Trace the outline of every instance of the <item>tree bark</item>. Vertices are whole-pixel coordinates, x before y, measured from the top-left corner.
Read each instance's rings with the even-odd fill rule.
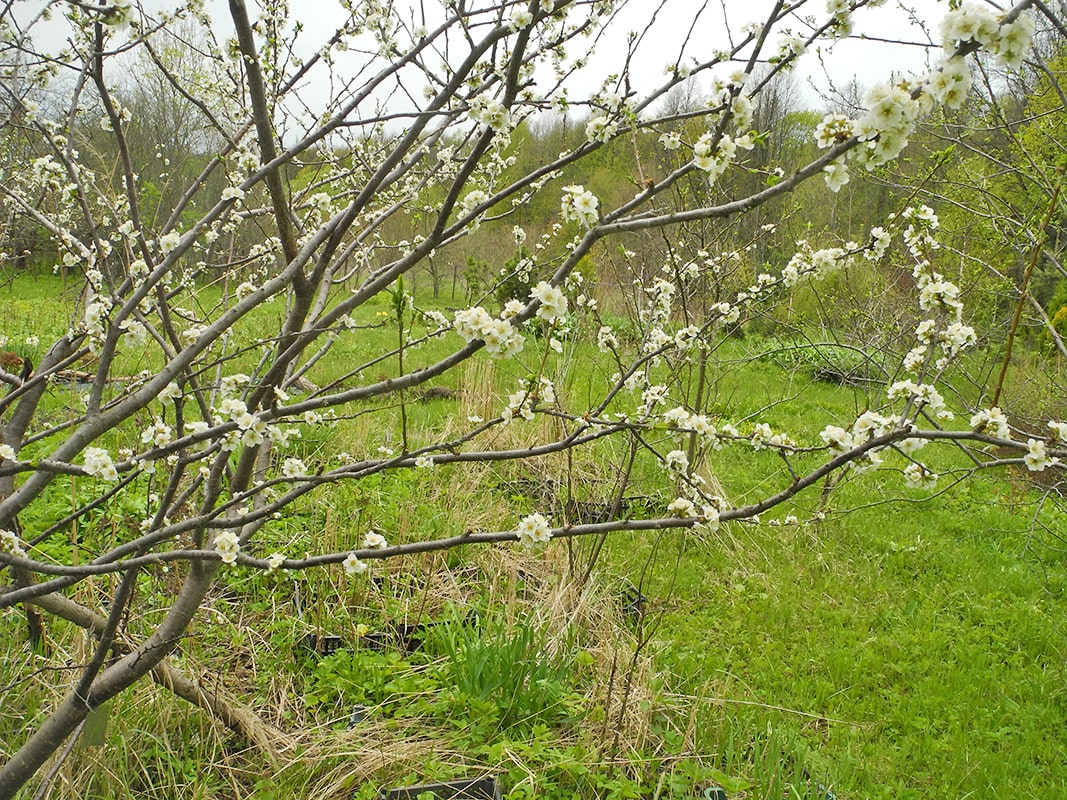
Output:
[[[193,562],[188,577],[164,620],[146,640],[99,674],[82,696],[73,692],[65,698],[56,710],[0,769],[0,800],[12,799],[18,791],[62,745],[89,713],[156,669],[177,644],[190,623],[220,566],[219,561]],[[98,634],[105,629],[92,621],[93,613],[86,608],[83,617]],[[190,692],[190,696],[202,694]]]

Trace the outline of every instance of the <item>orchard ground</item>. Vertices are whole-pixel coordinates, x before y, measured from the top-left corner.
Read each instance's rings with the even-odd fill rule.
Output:
[[[1018,798],[1055,798],[1067,789],[1063,736],[1066,626],[1064,503],[1024,471],[943,485],[935,492],[904,490],[898,464],[803,494],[758,523],[733,522],[707,534],[678,531],[611,534],[594,564],[594,542],[557,541],[531,554],[516,545],[390,560],[353,579],[338,568],[291,575],[230,568],[202,608],[176,663],[239,698],[275,727],[283,759],[270,764],[200,712],[149,684],[124,693],[87,723],[75,751],[60,766],[57,793],[66,797],[374,797],[381,787],[481,774],[498,774],[508,797],[687,797],[718,784],[732,797],[943,798],[1009,793]],[[258,550],[342,549],[369,528],[403,541],[506,526],[528,512],[593,516],[614,500],[613,453],[576,461],[550,457],[458,474],[448,466],[394,473],[331,489],[288,510]],[[864,407],[864,389],[821,380],[764,336],[728,339],[716,356],[735,365],[715,385],[710,407],[737,420],[754,414],[797,437],[817,438],[827,416]],[[1,738],[10,739],[48,713],[63,664],[85,657],[80,631],[52,621],[43,648],[28,649],[22,613],[4,613]],[[478,357],[456,381],[407,401],[412,437],[444,434],[451,418],[499,413],[510,385],[493,361]],[[55,334],[64,328],[60,280],[19,278],[4,288],[8,345],[27,351],[26,333]],[[736,459],[729,448],[714,453],[705,470],[733,503],[766,493],[784,478],[778,456]],[[298,454],[310,465],[396,443],[400,431],[369,428],[357,414],[302,440]],[[657,513],[673,496],[658,465],[637,460],[625,499],[627,517]],[[74,562],[117,532],[95,528],[89,519],[39,545],[42,551]],[[160,567],[139,577],[145,621],[164,607],[178,575]],[[69,478],[49,489],[50,505],[72,504],[89,479]],[[581,351],[578,346],[565,393],[580,394],[601,377],[581,369]],[[306,651],[307,637],[340,636],[343,649],[325,657]],[[79,401],[74,380],[49,390],[56,408]],[[531,440],[540,422],[514,422],[500,436]],[[958,457],[947,453],[931,462],[950,475]],[[358,348],[380,347],[372,329]],[[85,601],[95,591],[91,579],[77,590]],[[29,666],[38,671],[27,681],[13,682]],[[1009,385],[1022,387],[1026,370],[1018,370]],[[130,374],[151,364],[129,363]]]

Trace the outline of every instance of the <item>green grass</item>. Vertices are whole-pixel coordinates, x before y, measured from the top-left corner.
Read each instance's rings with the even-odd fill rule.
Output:
[[[824,785],[839,798],[1060,797],[1067,791],[1064,726],[1067,721],[1067,565],[1063,501],[1037,508],[1038,495],[1022,479],[986,476],[952,487],[947,474],[967,464],[956,449],[929,447],[921,455],[945,475],[937,495],[903,488],[901,456],[887,456],[885,469],[841,481],[822,506],[820,485],[765,516],[762,524],[732,523],[709,535],[673,532],[614,536],[585,595],[571,594],[566,577],[592,557],[593,541],[559,543],[531,558],[511,548],[471,549],[377,565],[372,580],[349,581],[335,568],[292,577],[227,570],[184,642],[177,663],[247,704],[294,739],[280,763],[270,764],[202,715],[148,684],[113,700],[104,749],[79,747],[62,767],[55,797],[374,797],[379,787],[498,771],[510,798],[692,797],[713,782],[728,788],[731,800],[826,797]],[[257,548],[297,553],[355,547],[368,527],[384,531],[391,543],[510,526],[523,514],[542,509],[562,520],[565,500],[603,501],[613,496],[628,462],[629,443],[618,439],[567,458],[386,473],[304,498],[262,531]],[[847,419],[879,400],[862,389],[815,380],[809,371],[757,358],[753,340],[726,340],[708,364],[708,413],[742,428],[763,421],[811,445],[826,424]],[[64,664],[84,661],[87,643],[71,626],[50,621],[51,655],[29,653],[20,610],[0,614],[0,742],[18,741],[70,684]],[[407,436],[414,447],[433,440],[470,414],[497,415],[517,380],[516,368],[480,357],[446,381],[455,398],[406,403]],[[403,438],[398,405],[371,401],[352,418],[308,430],[291,450],[315,470],[345,452],[367,457]],[[780,457],[737,444],[709,454],[704,468],[735,506],[788,485],[790,476]],[[446,621],[448,626],[420,652],[355,650],[320,660],[293,655],[305,633],[335,633],[351,644],[395,622]],[[342,335],[310,377],[322,386],[395,339],[395,331],[382,326]],[[79,547],[93,548],[122,535],[144,515],[145,493],[132,490],[78,526]],[[639,447],[626,493],[634,516],[660,514],[674,495],[654,457]],[[547,359],[563,393],[580,407],[605,384],[607,373],[565,367],[586,362],[593,346],[581,340],[567,356]],[[62,515],[96,487],[85,479],[60,476],[21,521],[28,530]],[[139,615],[128,624],[135,635],[157,620],[180,576],[177,569],[145,572],[138,586]],[[0,332],[14,342],[30,335],[29,310],[54,296],[59,282],[43,280],[12,289],[23,304]],[[641,621],[626,616],[620,588],[631,581],[649,598]],[[493,433],[495,445],[533,439],[549,430],[539,422]],[[1047,383],[1032,382],[1033,362],[1024,360],[1008,386],[1035,386],[1035,397],[1047,400]],[[409,352],[411,366],[432,360],[456,343],[454,337]],[[103,578],[78,588],[75,598],[95,604],[111,583]],[[42,546],[58,559],[70,556],[72,541],[64,530]],[[374,365],[352,380],[367,382],[397,371],[395,361]],[[354,733],[344,730],[352,707],[368,706],[368,722]],[[65,330],[68,322],[41,314],[41,336]],[[544,343],[530,338],[523,359],[536,365]],[[48,412],[60,414],[71,392],[56,389]],[[358,323],[373,323],[386,305],[362,309]],[[609,412],[633,409],[635,398],[623,393]],[[224,371],[250,370],[254,359],[245,354]],[[466,626],[469,609],[477,609],[485,627]],[[816,463],[814,456],[797,456],[796,469]],[[666,442],[662,430],[646,436],[652,444]],[[805,524],[778,525],[790,513]],[[249,338],[265,319],[248,320]]]
[[[662,564],[646,591],[652,598],[657,640],[663,648],[659,661],[678,693],[692,696],[700,718],[697,751],[714,749],[721,728],[747,730],[758,740],[769,728],[787,733],[811,770],[840,797],[913,798],[988,796],[995,791],[1028,798],[1055,798],[1067,787],[1062,734],[1067,705],[1064,689],[1065,626],[1063,554],[1041,561],[1019,557],[1026,541],[1026,521],[971,496],[932,506],[889,506],[856,513],[816,526],[735,526],[716,540],[702,544],[665,543],[655,556]],[[619,569],[634,571],[649,553],[641,540],[617,546]]]

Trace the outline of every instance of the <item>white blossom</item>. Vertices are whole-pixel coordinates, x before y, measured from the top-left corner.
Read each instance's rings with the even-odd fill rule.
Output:
[[[712,505],[704,505],[701,511],[701,522],[699,528],[705,531],[713,532],[719,528],[720,524],[720,513],[719,509]]]
[[[681,138],[679,133],[675,131],[663,133],[659,138],[659,142],[665,149],[670,151],[677,150],[681,145]]]
[[[851,433],[838,426],[829,425],[819,434],[824,443],[828,445],[833,453],[838,454],[842,454],[850,450],[855,446],[855,442]]]
[[[373,530],[369,530],[365,535],[361,546],[365,549],[383,549],[389,547],[386,538],[381,534]]]
[[[605,116],[601,115],[592,118],[587,124],[585,131],[587,140],[591,142],[608,142],[617,131],[617,125]]]
[[[282,467],[282,475],[286,478],[298,478],[307,476],[307,467],[303,461],[294,457],[289,457],[284,460]]]
[[[673,450],[668,452],[664,459],[667,467],[671,470],[676,472],[683,473],[687,471],[689,466],[688,458],[685,452],[681,450]]]
[[[523,28],[527,27],[532,23],[533,17],[530,11],[526,8],[519,8],[513,12],[509,19],[508,26],[509,30],[515,32]]]
[[[118,326],[124,333],[123,340],[123,344],[133,348],[138,348],[143,347],[147,340],[148,336],[148,329],[140,322],[133,319],[126,319]]]
[[[998,38],[1000,25],[992,9],[972,3],[965,3],[947,13],[940,26],[940,31],[944,48],[949,52],[955,51],[959,46],[973,41],[982,46],[989,46]]]
[[[1029,48],[1034,29],[1034,23],[1028,15],[1022,13],[1013,23],[1001,25],[998,31],[999,35],[990,49],[1001,63],[1012,69],[1018,69],[1022,64],[1025,55]]]
[[[177,231],[172,231],[159,237],[159,246],[161,253],[165,256],[174,250],[178,246],[181,236]]]
[[[235,564],[240,548],[240,544],[239,539],[236,533],[229,530],[218,532],[214,539],[214,549],[220,554],[222,562],[229,565]]]
[[[355,576],[364,573],[368,568],[367,563],[362,561],[353,553],[349,553],[342,563],[345,574],[349,576]]]
[[[1052,437],[1060,443],[1067,444],[1067,422],[1059,421],[1048,421],[1048,427],[1051,431]]]
[[[517,329],[506,319],[495,318],[481,307],[474,307],[456,312],[453,324],[454,330],[467,342],[481,340],[486,350],[492,357],[516,355],[523,350],[524,339]]]
[[[849,177],[848,168],[843,159],[838,159],[823,168],[826,185],[832,192],[836,193],[845,185],[849,182]]]
[[[560,322],[564,319],[568,309],[568,299],[558,287],[553,286],[542,280],[530,291],[530,297],[538,301],[540,305],[536,313],[541,318],[550,323]]]
[[[110,481],[118,480],[118,473],[110,455],[106,449],[95,447],[86,447],[84,454],[84,470],[88,475]]]
[[[460,202],[460,212],[465,216],[473,212],[474,209],[485,202],[488,198],[487,194],[481,190],[473,190],[466,195]]]
[[[1045,442],[1032,438],[1027,441],[1027,453],[1024,457],[1024,462],[1028,469],[1035,472],[1042,471],[1051,466],[1059,464],[1059,459],[1049,457]]]
[[[527,550],[533,550],[540,544],[545,544],[551,540],[551,530],[547,519],[541,513],[534,513],[521,519],[515,532],[519,540]]]
[[[1012,436],[1006,416],[999,407],[993,407],[987,410],[982,410],[973,415],[970,419],[970,425],[973,430],[979,433],[983,433],[1003,439],[1008,439]]]
[[[0,552],[5,552],[11,555],[19,557],[26,557],[26,553],[19,538],[14,532],[7,530],[0,530]]]
[[[931,489],[935,488],[937,482],[938,476],[923,465],[918,463],[912,463],[905,467],[903,471],[906,485],[911,488]]]
[[[685,518],[697,516],[695,504],[690,500],[682,497],[678,497],[667,506],[667,510],[672,516]]]
[[[841,114],[828,114],[816,125],[815,132],[816,143],[822,148],[827,148],[834,144],[846,141],[853,136],[853,123],[849,118]]]
[[[599,328],[597,334],[597,343],[598,349],[602,352],[606,352],[618,348],[619,344],[612,328],[606,325]]]
[[[162,420],[158,418],[141,432],[141,442],[145,444],[149,444],[156,447],[164,447],[172,441],[173,433],[170,427]]]
[[[157,397],[157,399],[163,402],[170,400],[176,400],[180,398],[182,394],[181,390],[177,383],[172,381],[162,389]]]
[[[581,185],[569,185],[562,188],[561,213],[564,221],[576,221],[588,227],[592,227],[598,220],[598,214],[599,200]]]

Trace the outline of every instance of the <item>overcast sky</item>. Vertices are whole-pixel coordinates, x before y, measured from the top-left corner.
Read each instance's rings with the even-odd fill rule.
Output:
[[[606,74],[618,72],[627,32],[644,30],[654,11],[660,9],[655,22],[643,43],[631,77],[639,93],[663,81],[665,65],[672,63],[694,13],[703,8],[703,14],[689,41],[687,52],[704,60],[715,50],[728,47],[731,36],[738,39],[745,23],[759,22],[772,6],[770,0],[631,0],[615,20],[614,33],[598,43],[588,68],[572,86],[572,98],[596,88]],[[817,92],[827,89],[829,78],[842,87],[855,77],[864,87],[886,79],[891,73],[922,72],[931,52],[915,44],[925,41],[924,33],[908,19],[923,21],[936,38],[938,20],[948,8],[944,0],[915,0],[906,8],[891,0],[884,7],[857,13],[855,34],[851,40],[823,44],[819,52],[811,51],[803,58],[798,73],[805,87],[804,105],[821,106]],[[298,55],[310,54],[328,39],[345,15],[336,0],[291,0],[291,15],[305,26],[297,47]],[[207,0],[207,5],[217,22],[217,32],[221,40],[232,34],[226,0]],[[303,100],[315,109],[326,104],[325,82],[312,80],[302,87]],[[821,22],[826,18],[825,0],[815,0],[801,10]],[[43,3],[39,0],[20,0],[19,16],[25,18]],[[50,25],[46,37],[56,44],[62,41],[61,22]],[[175,6],[162,0],[145,0],[144,5],[150,12]],[[792,25],[794,33],[803,33],[804,25],[800,21]],[[418,7],[418,0],[396,0],[403,5]],[[771,37],[771,51],[779,35]],[[253,16],[257,4],[249,2]]]

